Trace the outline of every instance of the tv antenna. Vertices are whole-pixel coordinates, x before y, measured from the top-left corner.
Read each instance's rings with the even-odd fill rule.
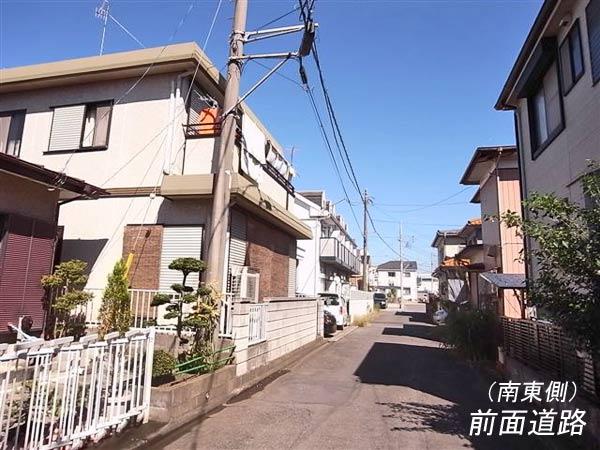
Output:
[[[99,6],[95,7],[95,16],[102,21],[103,26],[102,31],[101,43],[100,48],[100,55],[102,55],[104,51],[104,47],[106,35],[107,25],[108,19],[110,19],[115,23],[131,38],[137,43],[140,47],[145,48],[144,44],[136,37],[121,23],[110,13],[110,5],[109,0],[102,0]]]

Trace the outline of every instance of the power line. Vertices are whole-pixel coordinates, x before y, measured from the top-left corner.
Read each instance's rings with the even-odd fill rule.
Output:
[[[320,114],[318,110],[316,102],[310,86],[307,83],[305,90],[309,98],[320,132],[327,149],[344,194],[346,200],[350,208],[353,217],[359,230],[361,229],[360,225],[347,191],[338,165],[328,136]]]
[[[279,16],[260,26],[253,31],[257,31],[283,19],[283,18],[287,17],[300,9],[301,8],[297,5],[291,10]]]

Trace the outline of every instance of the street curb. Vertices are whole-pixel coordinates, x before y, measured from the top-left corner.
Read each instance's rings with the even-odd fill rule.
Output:
[[[337,342],[345,337],[360,327],[354,325],[350,325],[344,330],[330,338],[324,338],[325,342]]]

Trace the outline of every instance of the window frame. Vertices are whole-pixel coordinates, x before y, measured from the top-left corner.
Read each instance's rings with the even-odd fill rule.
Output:
[[[25,131],[25,123],[27,116],[27,109],[17,109],[13,110],[0,111],[0,117],[4,117],[9,116],[11,117],[11,125],[12,123],[12,119],[14,115],[23,113],[23,128],[21,131],[21,138],[19,146],[19,150],[18,155],[9,155],[14,157],[20,158],[20,152],[22,147],[24,131]],[[0,153],[7,154],[7,148],[0,148]],[[8,132],[10,135],[10,124],[9,126]],[[8,146],[8,141],[6,143]]]
[[[558,48],[558,57],[560,69],[560,79],[561,87],[563,91],[562,95],[566,97],[583,76],[586,70],[583,52],[583,44],[579,17],[574,22],[561,43]],[[562,50],[565,45],[568,46],[569,54],[569,60],[568,62],[571,75],[571,82],[570,86],[565,86],[565,81],[562,76],[564,67],[563,66],[564,62],[562,56]],[[581,60],[581,71],[578,76],[575,74],[573,49],[572,46],[572,38],[576,32],[579,42],[579,56]]]
[[[543,73],[539,80],[537,87],[531,94],[527,96],[527,102],[529,133],[529,138],[531,149],[531,158],[534,162],[545,150],[562,132],[566,127],[564,110],[562,86],[562,78],[560,66],[560,56],[557,49],[554,60],[547,70]],[[552,68],[553,64],[557,73],[558,94],[561,122],[560,126],[547,135],[546,140],[539,144],[537,135],[534,104],[533,100],[544,86],[543,80]],[[546,98],[544,94],[544,105]],[[547,118],[546,120],[546,128],[547,126]]]
[[[600,5],[592,3],[598,0],[590,0],[585,10],[586,22],[586,26],[588,46],[588,52],[590,59],[590,71],[592,82],[592,87],[595,87],[600,81],[600,68],[597,74],[594,74],[594,60],[592,52],[593,51],[590,32],[590,10],[594,5],[596,8],[600,8]],[[597,25],[600,26],[600,24]]]
[[[396,276],[396,272],[394,271],[388,271],[387,274],[388,278],[395,278]]]
[[[84,153],[89,152],[104,151],[108,149],[110,143],[113,109],[115,105],[113,98],[108,100],[104,100],[87,102],[80,102],[67,104],[63,104],[50,106],[50,108],[53,112],[53,116],[49,133],[47,150],[43,152],[44,155],[74,153]],[[54,121],[54,112],[56,108],[75,106],[84,105],[84,111],[80,125],[80,136],[78,148],[61,150],[49,150],[52,137],[52,132]],[[85,129],[85,120],[90,106],[110,106],[110,111],[108,121],[106,143],[105,145],[97,146],[90,146],[82,147]]]

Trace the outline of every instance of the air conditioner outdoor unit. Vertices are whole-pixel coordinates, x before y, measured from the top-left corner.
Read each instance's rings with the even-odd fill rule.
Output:
[[[258,302],[259,298],[259,286],[260,274],[246,266],[234,266],[231,270],[231,290],[235,297],[242,301]]]

